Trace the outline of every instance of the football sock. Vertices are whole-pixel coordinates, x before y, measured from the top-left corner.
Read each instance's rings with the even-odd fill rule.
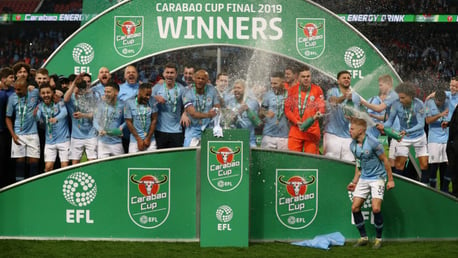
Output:
[[[374,224],[376,231],[376,238],[382,238],[383,222],[383,217],[381,213],[381,212],[377,213],[374,213]]]
[[[39,173],[39,169],[38,166],[39,168],[38,162],[30,162],[29,165],[29,176],[31,177],[37,175]]]
[[[402,175],[402,171],[398,169],[395,167],[393,167],[392,172],[399,175]]]
[[[445,175],[442,183],[441,181],[441,191],[448,193],[449,193],[449,185],[451,181],[451,178],[446,176]]]
[[[427,169],[425,170],[421,170],[421,177],[420,181],[423,183],[428,183],[429,180],[428,179],[429,176],[428,175],[429,171]]]
[[[359,231],[361,237],[366,237],[367,235],[365,228],[365,225],[363,216],[361,212],[362,211],[357,211],[359,212],[353,212],[353,215],[355,224]]]
[[[440,187],[441,191],[445,191],[444,192],[448,191],[448,187],[449,183],[450,182],[446,181],[446,177],[448,172],[448,164],[445,162],[439,164],[440,178]]]
[[[436,180],[437,174],[438,164],[432,163],[434,164],[428,164],[429,166],[429,185],[434,188],[436,187],[437,179]],[[422,173],[422,179],[423,177],[423,171]]]
[[[21,161],[16,161],[15,167],[16,171],[16,182],[25,179],[25,162]]]

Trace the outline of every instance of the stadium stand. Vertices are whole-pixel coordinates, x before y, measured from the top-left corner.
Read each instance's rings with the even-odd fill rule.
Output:
[[[342,14],[347,13],[361,14],[364,13],[380,13],[403,14],[433,13],[438,14],[452,13],[456,11],[456,1],[452,0],[443,0],[435,1],[423,0],[419,1],[411,0],[404,1],[394,0],[379,0],[375,1],[359,0],[346,1],[336,0],[315,0],[313,1],[323,6],[336,13]]]
[[[31,13],[35,12],[41,1],[42,0],[1,0],[0,3],[0,10],[4,13]]]
[[[437,86],[447,88],[449,79],[457,73],[457,29],[455,24],[416,23],[380,24],[354,23],[352,25],[362,32],[385,56],[392,64],[403,80],[410,80],[415,82],[421,90],[421,98]],[[68,23],[28,23],[1,25],[2,35],[0,42],[0,66],[11,65],[21,60],[31,64],[35,68],[40,67],[46,59],[59,45],[68,36],[79,27],[78,21]],[[424,11],[430,11],[434,13],[449,13],[457,10],[456,5],[449,1],[405,1],[383,0],[366,4],[359,0],[345,2],[338,0],[326,1],[318,0],[316,1],[335,13],[420,13]],[[154,62],[147,60],[138,63],[138,67],[145,75],[144,80],[150,79],[154,81],[159,73],[161,61],[168,59],[172,56],[176,58],[175,62],[181,65],[187,62],[192,62],[211,70],[217,66],[212,58],[198,56],[194,50],[186,53],[176,54],[170,53],[154,57]],[[31,10],[39,6],[39,13],[63,13],[68,12],[81,13],[82,0],[32,0],[28,1],[20,0],[0,0],[0,9],[5,6],[15,7],[27,3],[27,10]],[[252,52],[244,49],[240,50],[228,49],[225,61],[229,71],[231,66],[237,67],[239,71],[248,69],[238,56],[251,56]],[[215,78],[215,72],[211,72],[211,78]]]

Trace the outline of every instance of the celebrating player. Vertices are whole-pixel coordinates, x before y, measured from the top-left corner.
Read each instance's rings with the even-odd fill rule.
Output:
[[[384,148],[377,140],[371,136],[366,134],[367,124],[364,119],[353,118],[351,122],[350,131],[352,140],[350,148],[356,160],[355,173],[354,177],[347,187],[347,190],[353,192],[352,212],[355,224],[359,232],[361,237],[354,246],[368,245],[368,237],[365,228],[365,224],[363,216],[361,212],[361,207],[370,194],[372,197],[372,209],[374,217],[374,222],[376,230],[376,237],[373,248],[377,249],[381,247],[382,241],[383,218],[381,212],[381,208],[384,192],[386,180],[388,176],[388,181],[386,186],[387,190],[391,189],[395,186],[390,165],[387,158],[384,153]]]

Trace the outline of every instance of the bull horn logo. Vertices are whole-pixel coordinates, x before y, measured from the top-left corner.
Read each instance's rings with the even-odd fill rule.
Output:
[[[149,175],[144,176],[139,180],[135,179],[136,174],[133,174],[130,178],[131,182],[132,182],[138,185],[139,190],[144,196],[148,196],[157,193],[159,189],[159,185],[165,183],[168,179],[167,175],[162,175],[163,179],[159,181],[155,176]]]
[[[278,181],[279,179],[279,182],[285,185],[286,185],[288,193],[292,196],[297,196],[306,194],[307,186],[315,182],[315,177],[312,175],[308,177],[312,179],[309,181],[307,181],[303,178],[299,176],[295,176],[291,177],[288,181],[283,180],[284,176],[279,176]]]
[[[308,37],[316,36],[318,32],[318,30],[322,28],[323,26],[323,24],[321,24],[317,27],[314,23],[307,23],[306,25],[302,25],[299,23],[298,22],[298,27],[303,30],[305,36]]]
[[[137,27],[141,25],[141,20],[138,21],[138,23],[134,23],[133,21],[126,21],[121,24],[119,20],[116,21],[117,26],[121,27],[123,34],[127,36],[135,33]]]
[[[241,149],[237,146],[234,151],[228,147],[223,147],[215,151],[213,146],[210,148],[210,152],[216,155],[217,156],[217,160],[222,164],[224,164],[232,162],[233,158],[233,154],[234,155],[239,153]]]

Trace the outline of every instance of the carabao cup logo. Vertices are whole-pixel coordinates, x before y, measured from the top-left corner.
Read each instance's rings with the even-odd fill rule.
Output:
[[[156,228],[163,224],[168,219],[170,208],[170,169],[129,168],[127,181],[128,187],[128,210],[130,218],[137,226],[148,229]]]
[[[243,142],[239,141],[209,141],[207,149],[207,177],[209,182],[212,187],[219,191],[231,191],[237,187],[241,183],[243,176],[242,166],[243,164]]]
[[[310,19],[304,18],[296,18],[296,47],[299,54],[303,57],[307,59],[315,59],[320,57],[324,53],[325,47],[325,19],[317,18]]]
[[[277,219],[286,227],[292,229],[303,229],[310,225],[316,217],[318,206],[318,171],[313,169],[277,169],[276,172],[276,206],[275,204]]]
[[[114,16],[114,47],[116,51],[120,56],[127,57],[131,57],[135,56],[140,52],[143,47],[143,40],[144,36],[143,29],[143,22],[144,16]]]

